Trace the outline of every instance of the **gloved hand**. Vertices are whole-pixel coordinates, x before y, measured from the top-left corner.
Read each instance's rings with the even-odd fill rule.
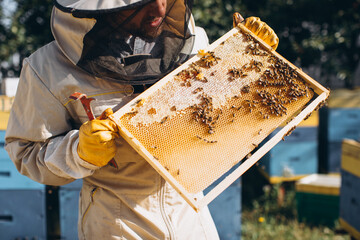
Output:
[[[92,164],[100,167],[105,165],[115,156],[116,150],[115,138],[119,137],[117,125],[111,120],[106,117],[113,113],[111,109],[107,109],[101,116],[91,121],[87,121],[80,127],[79,134],[79,142],[78,146],[77,151],[80,157],[84,160]]]
[[[244,27],[245,26],[246,27],[265,42],[269,45],[270,45],[275,51],[278,45],[279,41],[279,40],[276,34],[271,27],[270,27],[264,22],[259,19],[261,18],[255,17],[249,17],[245,19]],[[238,23],[242,22],[242,18],[243,19],[239,13],[234,13],[233,18],[233,26],[237,26]]]

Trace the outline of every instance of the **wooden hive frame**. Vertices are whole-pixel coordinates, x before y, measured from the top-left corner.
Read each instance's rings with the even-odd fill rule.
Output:
[[[185,200],[192,206],[195,211],[199,211],[202,207],[206,206],[242,175],[272,148],[295,128],[299,123],[310,115],[313,111],[317,109],[325,102],[329,95],[329,91],[284,58],[254,34],[241,24],[231,30],[204,50],[209,52],[213,50],[235,34],[240,32],[251,36],[268,52],[284,62],[294,70],[295,70],[300,77],[304,81],[309,85],[316,95],[307,105],[305,108],[299,110],[296,116],[289,121],[280,131],[260,147],[245,161],[233,170],[219,183],[201,199],[194,198],[192,193],[186,190],[183,185],[178,182],[172,174],[159,162],[157,158],[146,149],[143,145],[122,123],[120,119],[133,111],[134,107],[143,101],[143,99],[147,99],[173,79],[177,74],[186,69],[193,63],[199,60],[201,56],[195,56],[166,76],[127,104],[112,115],[111,119],[116,122],[119,127],[121,136],[163,177],[166,181],[170,183]]]

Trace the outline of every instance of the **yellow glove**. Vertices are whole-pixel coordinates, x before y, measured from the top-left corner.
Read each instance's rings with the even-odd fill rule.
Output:
[[[245,19],[245,27],[246,27],[265,42],[269,45],[270,45],[275,51],[278,45],[279,41],[279,40],[276,34],[271,27],[270,27],[264,22],[259,19],[261,18],[255,17],[250,17]]]
[[[246,27],[265,42],[269,45],[270,45],[275,51],[278,45],[279,41],[279,40],[276,34],[273,30],[273,29],[269,27],[266,23],[261,21],[260,18],[256,17],[250,17],[245,19],[244,27],[245,26]],[[244,20],[240,13],[235,12],[233,15],[233,26],[236,27],[240,22],[241,24]]]
[[[119,137],[117,125],[111,120],[106,117],[112,113],[112,109],[107,109],[100,117],[91,121],[87,121],[80,127],[79,134],[79,142],[78,146],[77,151],[80,157],[84,160],[92,164],[100,167],[105,165],[115,156],[116,150],[115,138]]]

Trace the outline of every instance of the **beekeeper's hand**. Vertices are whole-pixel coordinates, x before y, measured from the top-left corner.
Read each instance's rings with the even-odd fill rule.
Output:
[[[108,115],[113,113],[111,109],[107,109],[100,117],[93,120],[85,122],[80,128],[79,133],[79,142],[77,150],[79,156],[84,160],[92,164],[100,167],[104,166],[115,156],[116,150],[115,138],[118,138],[119,136],[117,125],[111,120],[107,118]]]
[[[247,17],[244,22],[244,26],[246,27],[265,42],[275,50],[276,50],[277,46],[278,46],[279,40],[276,34],[271,27],[268,26],[265,22],[261,21],[259,17]],[[242,22],[242,18],[243,19],[239,13],[234,13],[233,18],[233,25],[236,27],[238,23]]]

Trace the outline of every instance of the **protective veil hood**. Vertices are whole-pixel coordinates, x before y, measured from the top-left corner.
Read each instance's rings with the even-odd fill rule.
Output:
[[[152,0],[55,0],[55,4],[58,8],[68,12],[86,12],[90,14],[92,13],[111,12],[132,8],[146,3]]]
[[[117,16],[121,16],[123,10],[133,10],[132,17],[151,1],[127,0],[120,1],[92,0],[56,0],[51,19],[51,26],[54,37],[60,48],[73,64],[77,65],[94,76],[126,84],[139,85],[154,83],[187,59],[190,55],[194,40],[194,32],[195,26],[191,14],[191,3],[187,0],[167,0],[166,14],[161,23],[161,33],[153,39],[147,39],[126,31],[123,26],[129,19],[119,21]],[[136,52],[134,44],[138,47]]]

